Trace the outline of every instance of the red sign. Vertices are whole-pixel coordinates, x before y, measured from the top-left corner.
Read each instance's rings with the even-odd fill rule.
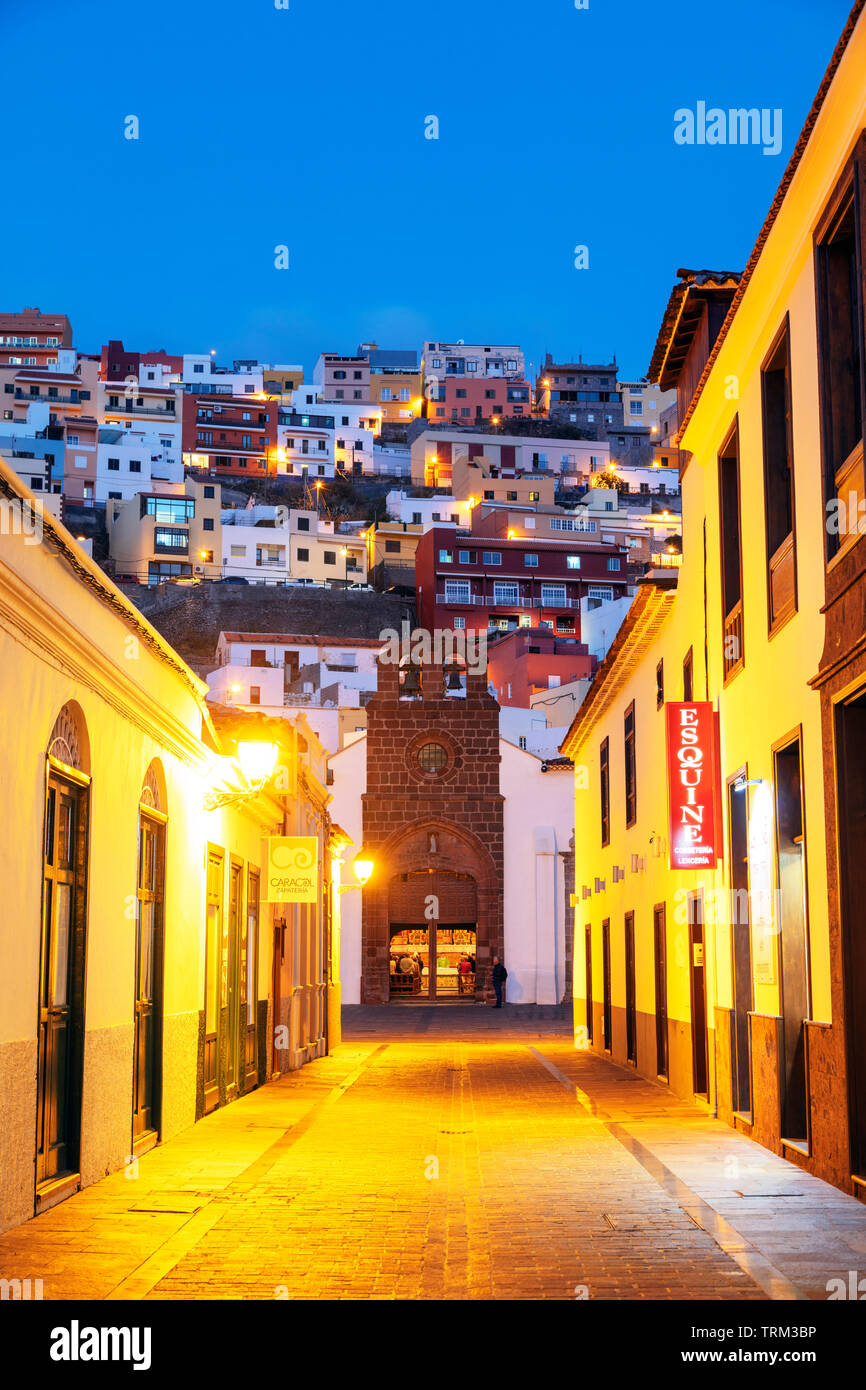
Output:
[[[717,859],[722,857],[722,832],[719,733],[718,719],[710,702],[666,703],[667,765],[668,774],[670,869],[715,868]]]

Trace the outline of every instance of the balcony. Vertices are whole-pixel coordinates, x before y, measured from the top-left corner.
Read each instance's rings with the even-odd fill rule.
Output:
[[[177,416],[173,406],[169,408],[150,406],[139,406],[128,402],[121,405],[106,404],[104,408],[105,414],[145,415],[156,416],[177,422]]]
[[[536,597],[519,596],[515,599],[498,598],[492,595],[471,594],[458,599],[443,592],[436,592],[435,600],[436,604],[446,604],[450,606],[480,606],[490,608],[554,609],[580,609],[580,600],[566,597],[563,601],[552,602]]]
[[[81,405],[82,403],[78,395],[64,395],[58,394],[47,395],[26,393],[20,388],[16,388],[14,394],[15,400],[25,403],[41,402],[52,405],[59,404],[72,404]]]

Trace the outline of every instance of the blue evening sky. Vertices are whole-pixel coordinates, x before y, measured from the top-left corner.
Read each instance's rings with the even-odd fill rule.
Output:
[[[242,356],[312,365],[318,350],[353,350],[363,338],[391,347],[420,345],[424,339],[520,342],[535,369],[544,353],[606,360],[615,351],[624,376],[643,375],[677,266],[740,269],[746,261],[848,13],[848,0],[595,0],[583,11],[570,0],[436,0],[289,0],[285,11],[269,0],[42,1],[37,6],[3,0],[0,9],[6,161],[0,237],[4,310],[30,305],[69,314],[82,351],[118,336],[132,349],[217,350],[220,363]],[[783,109],[783,150],[773,158],[757,147],[685,147],[674,144],[674,110],[702,101],[710,106]],[[141,122],[138,141],[124,139],[124,119],[133,114]],[[589,270],[574,270],[574,246],[589,247]],[[288,245],[290,269],[274,269],[274,247]],[[439,117],[439,140],[424,139],[425,116]]]

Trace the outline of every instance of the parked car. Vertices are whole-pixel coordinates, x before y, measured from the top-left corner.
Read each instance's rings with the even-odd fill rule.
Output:
[[[226,576],[222,582],[229,584],[247,585],[249,582],[247,578],[240,576]]]

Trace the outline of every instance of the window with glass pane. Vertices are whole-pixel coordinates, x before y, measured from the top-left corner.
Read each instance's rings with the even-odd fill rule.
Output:
[[[516,604],[519,599],[519,586],[515,583],[498,582],[494,584],[494,602],[497,604]]]
[[[558,585],[542,584],[542,601],[545,606],[564,606],[566,602],[566,590],[564,585]]]

